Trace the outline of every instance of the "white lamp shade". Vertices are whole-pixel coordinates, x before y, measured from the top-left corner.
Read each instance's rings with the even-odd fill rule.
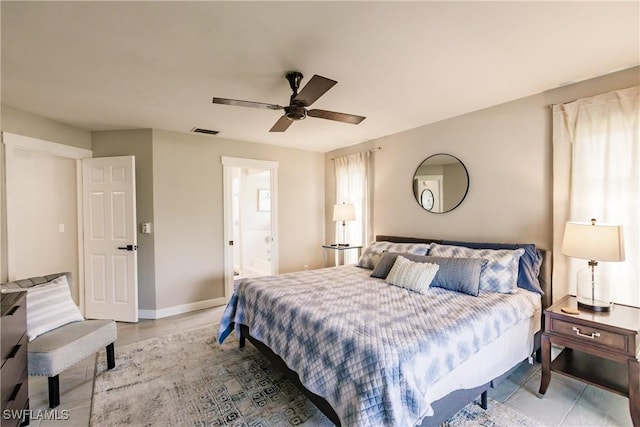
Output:
[[[595,224],[584,222],[567,222],[565,229],[561,252],[566,255],[572,257],[590,260],[601,261],[624,261],[625,257],[624,248],[623,229],[622,225],[602,224]]]
[[[333,216],[333,221],[348,221],[355,220],[355,208],[354,204],[348,203],[344,203],[342,204],[338,204],[334,205]]]

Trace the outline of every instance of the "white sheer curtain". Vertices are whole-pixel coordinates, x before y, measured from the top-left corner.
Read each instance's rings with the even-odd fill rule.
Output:
[[[612,301],[640,307],[640,110],[639,103],[640,85],[553,107],[554,205],[553,243],[554,259],[554,301],[567,293],[576,294],[576,272],[586,267],[588,261],[569,258],[561,254],[562,238],[566,221],[588,221],[594,217],[600,222],[623,224],[626,260],[622,262],[602,262],[599,266],[609,279]]]
[[[370,160],[371,154],[368,150],[351,155],[334,158],[336,183],[336,204],[351,203],[355,205],[356,221],[346,221],[346,241],[352,245],[367,245],[372,237],[370,179]],[[345,263],[356,263],[358,258],[355,250],[345,251]],[[335,229],[335,236],[342,236],[342,222],[336,222]]]

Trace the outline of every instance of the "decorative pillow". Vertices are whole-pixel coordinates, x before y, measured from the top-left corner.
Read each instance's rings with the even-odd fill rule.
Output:
[[[458,246],[440,245],[435,243],[431,245],[430,254],[433,256],[463,258],[484,258],[489,262],[481,269],[480,280],[480,290],[504,293],[515,293],[517,289],[517,285],[518,269],[520,257],[524,254],[524,249],[508,250],[478,249],[474,249]]]
[[[52,281],[26,289],[27,293],[27,331],[28,341],[32,341],[36,337],[49,331],[72,322],[85,320],[72,299],[68,283],[66,276],[60,276]]]
[[[469,242],[445,241],[440,242],[445,245],[462,246],[474,249],[517,249],[521,248],[525,250],[519,261],[519,267],[517,285],[521,288],[543,295],[544,294],[538,278],[540,272],[540,268],[543,260],[542,256],[536,249],[535,244],[517,244],[495,243],[483,243]]]
[[[439,268],[437,264],[412,262],[400,254],[397,258],[386,279],[387,283],[400,287],[405,288],[418,293],[423,294],[427,291]]]
[[[363,252],[358,261],[358,267],[373,269],[379,260],[382,253],[387,251],[392,252],[416,254],[417,255],[426,255],[431,244],[425,243],[397,243],[385,241],[377,241],[369,244]]]
[[[401,256],[415,262],[426,262],[440,266],[437,273],[430,286],[433,287],[438,287],[475,296],[479,294],[481,268],[489,261],[479,258],[446,258],[430,256],[424,256],[408,254],[401,254],[390,252],[384,252],[370,277],[386,278],[395,262],[397,257]]]

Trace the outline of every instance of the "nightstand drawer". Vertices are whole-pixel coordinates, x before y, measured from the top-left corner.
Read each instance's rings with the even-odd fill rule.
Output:
[[[590,344],[595,344],[622,351],[627,352],[629,348],[629,342],[627,336],[597,328],[583,325],[558,319],[551,319],[551,332],[583,341]]]

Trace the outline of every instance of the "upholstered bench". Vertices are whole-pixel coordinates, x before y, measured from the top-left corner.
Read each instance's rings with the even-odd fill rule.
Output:
[[[114,343],[118,334],[114,320],[80,320],[68,323],[43,333],[28,342],[28,375],[48,376],[49,407],[54,408],[60,404],[59,381],[59,374],[64,370],[101,349],[106,347],[108,369],[115,367],[115,360]],[[9,292],[17,290],[28,290],[38,285],[43,285],[65,275],[70,286],[72,278],[70,273],[59,273],[51,275],[26,279],[0,285],[2,292]],[[29,321],[29,305],[27,301],[27,317]]]

